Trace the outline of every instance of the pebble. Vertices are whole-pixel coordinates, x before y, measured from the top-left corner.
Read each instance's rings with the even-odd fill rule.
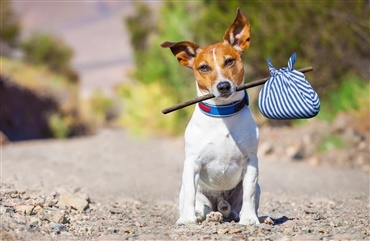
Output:
[[[242,229],[234,228],[232,229],[230,229],[228,233],[231,234],[235,234],[243,232],[242,231]]]
[[[4,206],[0,206],[0,213],[2,214],[14,212],[14,210],[12,208]]]
[[[217,233],[220,234],[225,234],[230,230],[222,228],[220,229],[218,229]]]
[[[67,206],[75,209],[79,211],[84,211],[88,206],[88,202],[84,199],[83,199],[72,193],[66,191],[62,193],[61,192],[58,203],[59,207]]]
[[[67,231],[66,227],[65,226],[65,225],[58,223],[51,222],[50,221],[49,226],[51,230],[52,231],[58,234],[64,231]]]

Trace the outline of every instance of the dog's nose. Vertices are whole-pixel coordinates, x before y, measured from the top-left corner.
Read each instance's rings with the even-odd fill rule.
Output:
[[[225,81],[221,82],[217,84],[217,89],[222,93],[227,93],[229,92],[231,88],[231,84],[229,82]]]

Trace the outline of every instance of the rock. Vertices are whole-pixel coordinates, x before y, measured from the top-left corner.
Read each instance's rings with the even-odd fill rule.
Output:
[[[1,206],[0,209],[0,213],[2,214],[14,212],[14,210],[12,208],[8,207]]]
[[[225,234],[230,230],[222,228],[220,229],[218,229],[217,234]]]
[[[66,206],[70,207],[79,211],[84,211],[88,206],[88,202],[85,200],[81,198],[76,195],[69,192],[64,192],[62,193],[61,193],[59,198],[58,205],[60,207]]]
[[[52,216],[50,221],[57,223],[61,223],[64,224],[68,222],[68,219],[67,219],[65,214],[64,213],[54,212]]]
[[[48,200],[47,202],[47,206],[49,207],[53,207],[59,202],[57,200]]]
[[[25,225],[27,222],[26,217],[23,215],[14,215],[13,217],[15,222],[18,224]]]
[[[22,214],[27,215],[31,215],[32,211],[34,210],[34,206],[30,205],[17,205],[19,206],[15,206],[15,211]]]
[[[232,228],[234,229],[230,229],[228,233],[231,234],[235,234],[243,232],[242,231],[242,229],[236,228]]]
[[[35,206],[37,207],[34,207],[33,212],[39,214],[40,215],[43,210],[43,208],[39,206]]]
[[[26,229],[29,230],[33,229],[37,227],[41,224],[41,220],[39,218],[35,217],[28,217],[30,218],[26,219],[27,221],[26,225]]]
[[[64,231],[67,231],[66,227],[65,226],[65,225],[58,223],[51,222],[50,221],[49,226],[51,230],[52,231],[57,233],[58,234],[59,234]]]

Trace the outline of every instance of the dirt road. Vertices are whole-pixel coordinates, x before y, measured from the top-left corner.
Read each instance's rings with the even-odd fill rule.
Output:
[[[278,160],[274,161],[260,160],[260,182],[262,189],[261,203],[259,217],[269,216],[274,223],[264,224],[257,227],[244,227],[234,223],[207,223],[184,227],[176,227],[178,194],[184,156],[182,139],[154,138],[143,140],[130,137],[126,132],[119,129],[103,129],[97,135],[69,140],[53,140],[26,142],[2,146],[1,236],[3,240],[125,240],[192,239],[243,240],[248,239],[295,240],[365,239],[370,237],[369,222],[369,174],[359,170],[339,169]],[[72,202],[79,201],[83,204],[82,208]],[[64,199],[67,195],[71,199],[70,203]]]

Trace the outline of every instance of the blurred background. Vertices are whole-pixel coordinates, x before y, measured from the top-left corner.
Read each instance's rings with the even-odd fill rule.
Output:
[[[1,140],[2,144],[20,141],[50,138],[68,138],[93,135],[100,129],[108,127],[123,128],[132,134],[143,138],[181,136],[192,113],[194,106],[166,115],[161,114],[161,109],[194,98],[196,94],[192,71],[180,66],[169,50],[160,48],[161,42],[187,40],[195,42],[202,46],[222,41],[222,36],[235,17],[236,10],[239,6],[250,20],[252,27],[252,40],[250,48],[243,55],[246,72],[246,82],[269,76],[266,60],[269,56],[276,68],[284,67],[292,53],[297,52],[296,69],[313,65],[314,71],[305,75],[320,96],[321,110],[317,117],[307,120],[285,121],[272,121],[263,117],[256,106],[259,88],[250,89],[251,107],[262,133],[260,151],[263,156],[282,156],[294,160],[306,160],[314,165],[326,163],[369,170],[370,92],[369,77],[369,1],[291,1],[277,2],[255,1],[213,1],[209,0],[180,2],[176,1],[106,1],[102,0],[75,2],[44,1],[40,2],[1,0],[1,52],[0,87]],[[280,141],[279,147],[273,144]]]

